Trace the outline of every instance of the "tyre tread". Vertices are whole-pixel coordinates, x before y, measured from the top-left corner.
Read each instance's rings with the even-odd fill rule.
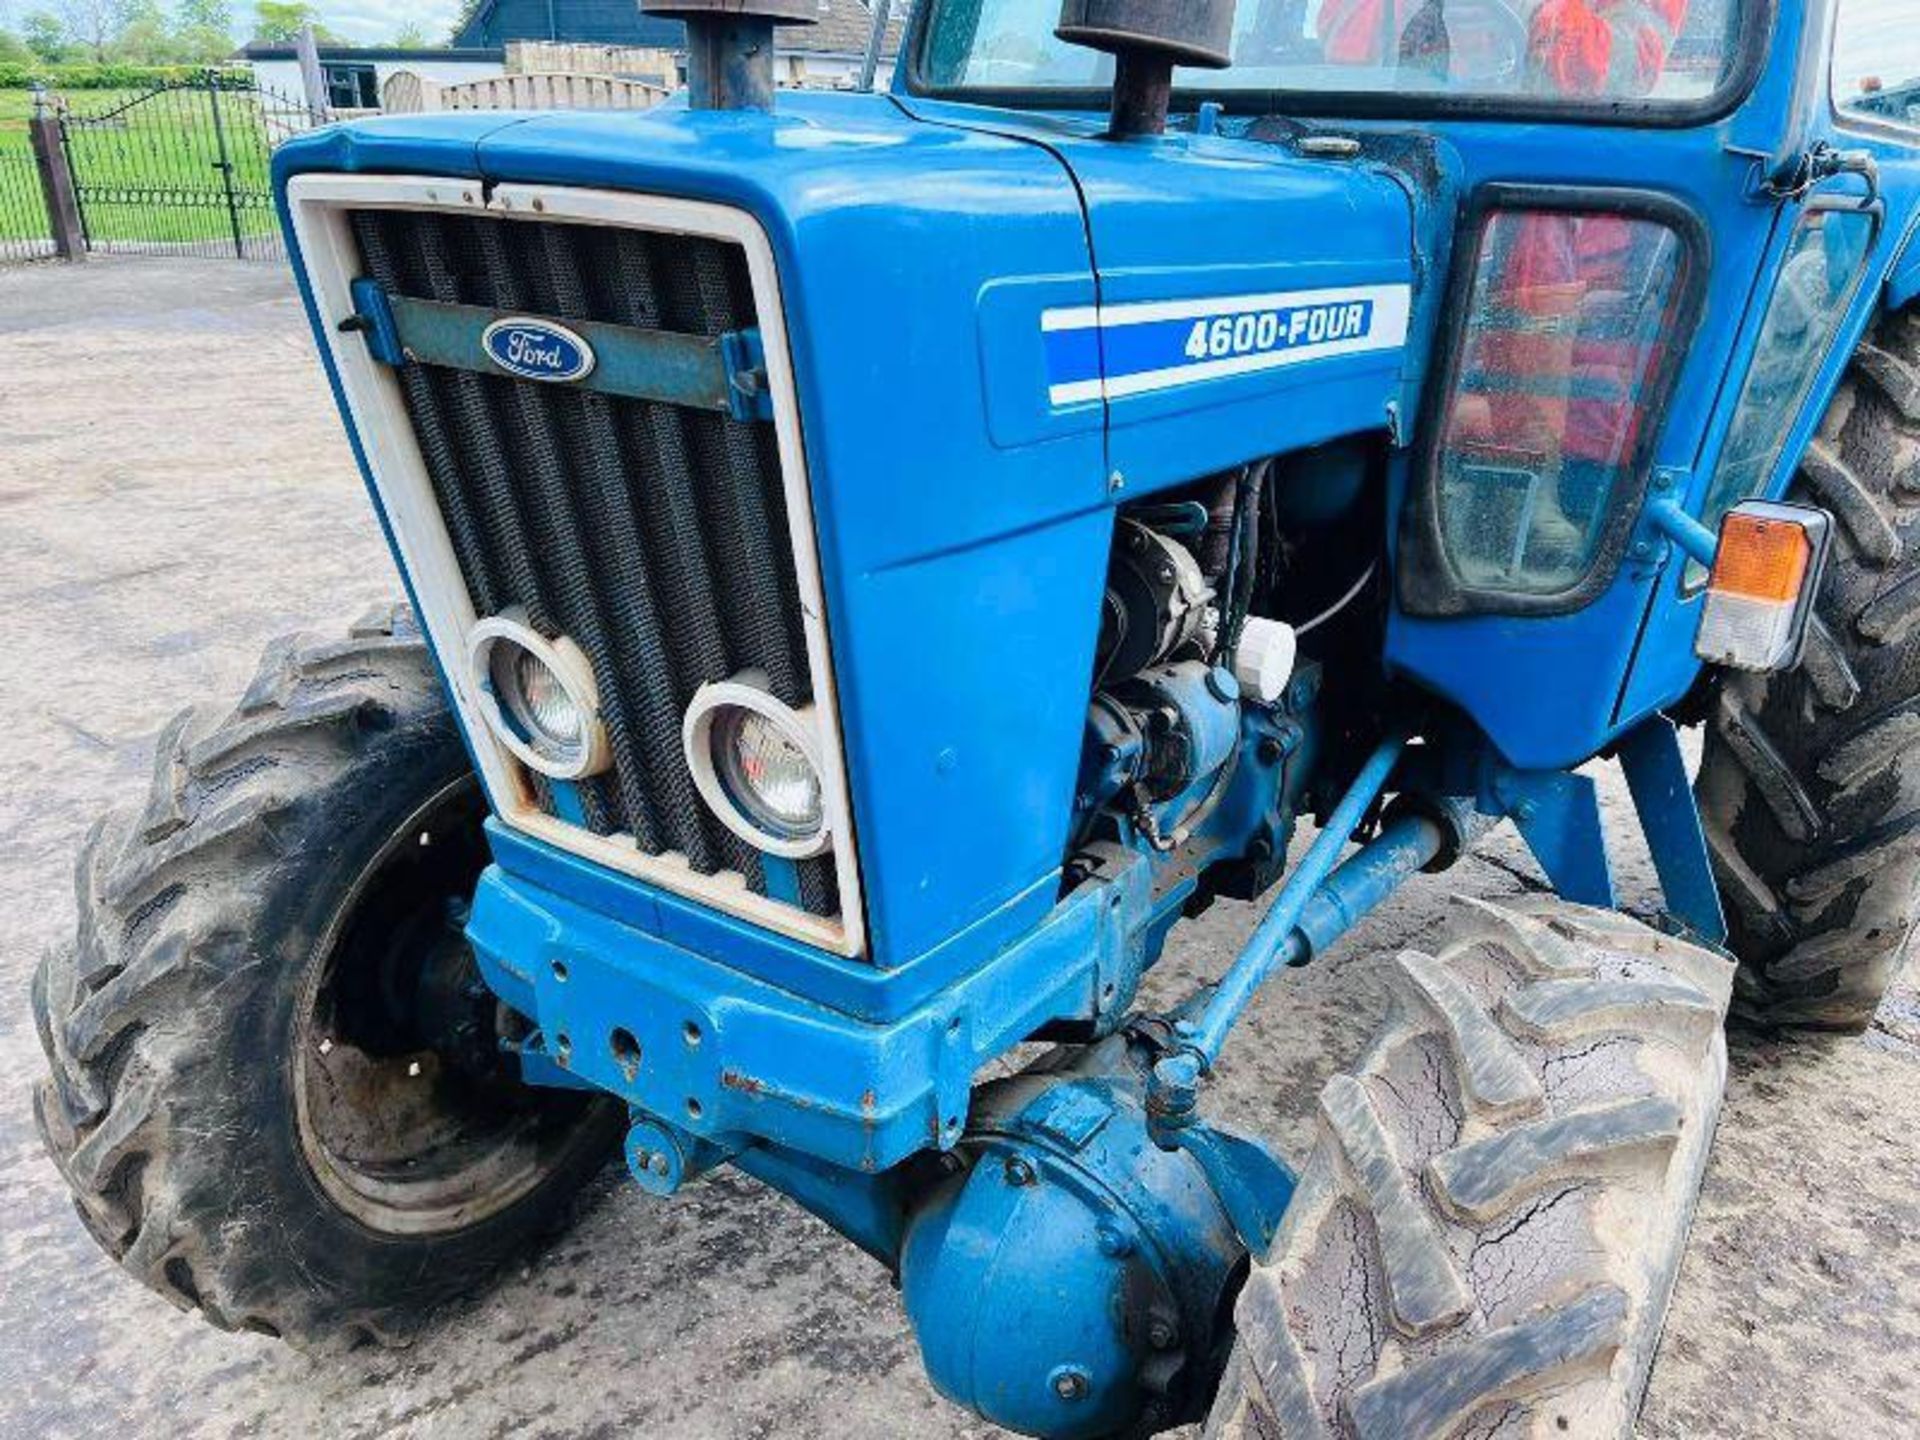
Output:
[[[1424,1438],[1515,1419],[1515,1431],[1624,1436],[1641,1399],[1719,1108],[1727,1053],[1719,1022],[1730,999],[1732,967],[1718,957],[1628,920],[1549,898],[1502,904],[1460,897],[1456,939],[1438,953],[1402,957],[1391,1012],[1354,1072],[1330,1080],[1321,1098],[1319,1137],[1270,1254],[1258,1258],[1238,1303],[1239,1341],[1208,1425],[1209,1436]],[[1429,1075],[1438,1104],[1460,1101],[1455,1134],[1433,1149],[1372,1101],[1378,1086],[1398,1095],[1408,1075]],[[1483,1053],[1520,1056],[1541,1098],[1537,1106],[1473,1104],[1476,1068]],[[1353,1316],[1381,1310],[1385,1323],[1366,1325],[1372,1358],[1327,1338],[1353,1335]],[[1545,1028],[1525,1021],[1542,994],[1551,1002]]]
[[[296,813],[324,817],[325,785],[350,767],[367,724],[405,724],[405,743],[457,749],[429,656],[406,607],[386,605],[362,615],[344,642],[287,638],[273,643],[238,706],[226,717],[184,710],[159,733],[150,794],[141,808],[114,811],[91,829],[74,872],[80,919],[75,940],[47,952],[32,978],[31,1007],[50,1070],[34,1091],[37,1126],[91,1234],[129,1271],[182,1309],[197,1309],[216,1326],[276,1334],[315,1349],[351,1345],[363,1337],[402,1338],[411,1320],[344,1295],[273,1280],[259,1245],[281,1243],[235,1215],[232,1196],[178,1158],[179,1094],[190,1094],[206,1067],[184,1018],[252,962],[244,937],[254,889],[301,830],[281,823]]]
[[[1792,495],[1831,508],[1839,522],[1801,667],[1783,674],[1721,678],[1719,702],[1707,733],[1697,791],[1717,879],[1728,905],[1732,948],[1741,960],[1734,1012],[1751,1023],[1855,1031],[1868,1027],[1920,919],[1920,863],[1908,838],[1920,821],[1920,723],[1912,702],[1920,687],[1920,363],[1920,318],[1911,312],[1882,317],[1860,346],[1799,469]]]

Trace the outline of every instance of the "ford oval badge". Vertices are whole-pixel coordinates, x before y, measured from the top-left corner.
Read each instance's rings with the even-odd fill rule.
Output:
[[[505,372],[533,380],[557,382],[579,381],[593,370],[596,356],[582,336],[549,320],[517,317],[494,321],[485,330],[481,341],[490,359]]]

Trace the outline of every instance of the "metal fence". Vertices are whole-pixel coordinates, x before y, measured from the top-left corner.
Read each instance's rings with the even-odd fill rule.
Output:
[[[35,158],[22,133],[16,145],[13,135],[0,134],[0,263],[52,258],[56,250]]]
[[[284,254],[270,187],[271,155],[278,145],[328,118],[311,112],[304,102],[260,87],[248,71],[208,70],[189,79],[158,85],[138,93],[88,100],[42,97],[37,114],[52,116],[63,183],[71,195],[79,231],[74,248],[91,253],[138,253],[254,259],[280,259]],[[58,218],[24,135],[0,131],[0,260],[35,258],[58,250]]]
[[[210,71],[189,81],[166,85],[94,111],[70,109],[62,116],[62,138],[89,251],[185,254],[278,259],[283,253],[271,195],[270,168],[272,149],[293,130],[288,114],[300,116],[299,129],[310,123],[303,108],[261,91],[247,75]]]

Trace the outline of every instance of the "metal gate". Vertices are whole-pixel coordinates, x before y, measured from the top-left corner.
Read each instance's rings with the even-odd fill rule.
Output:
[[[61,115],[60,135],[88,251],[266,259],[284,255],[269,182],[272,152],[282,140],[327,118],[311,114],[303,103],[264,89],[246,72],[210,70],[187,80],[167,83],[92,111],[67,108]]]

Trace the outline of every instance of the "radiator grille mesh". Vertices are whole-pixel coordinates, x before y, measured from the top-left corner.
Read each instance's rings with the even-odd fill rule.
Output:
[[[493,375],[415,364],[398,372],[416,438],[475,608],[485,616],[519,605],[540,632],[572,637],[592,662],[614,758],[611,769],[582,788],[585,819],[597,834],[627,834],[646,855],[678,852],[696,872],[737,871],[757,894],[767,892],[759,854],[715,820],[699,798],[681,752],[681,718],[696,688],[748,668],[761,670],[780,699],[797,706],[813,698],[778,454],[771,426],[702,411]],[[534,314],[714,336],[756,324],[744,253],[726,241],[630,229],[428,212],[360,210],[351,217],[364,270],[392,294]],[[831,859],[817,858],[798,864],[802,907],[824,917],[838,912]]]

